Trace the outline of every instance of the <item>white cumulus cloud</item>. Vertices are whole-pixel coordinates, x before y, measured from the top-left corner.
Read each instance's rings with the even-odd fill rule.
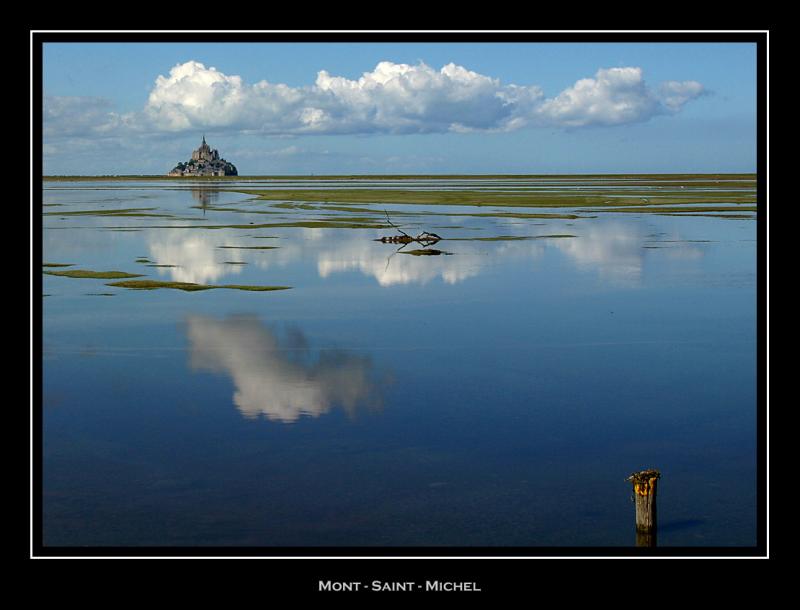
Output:
[[[641,68],[635,67],[599,69],[594,78],[581,79],[555,97],[544,101],[535,110],[535,116],[544,124],[562,127],[581,127],[593,125],[617,125],[644,121],[660,114],[678,112],[687,102],[704,93],[703,85],[694,81],[679,82],[672,81],[664,83],[655,91],[646,86]]]
[[[269,134],[338,133],[412,133],[443,132],[462,129],[501,129],[514,115],[521,88],[505,88],[496,80],[450,63],[438,71],[424,64],[414,65],[380,62],[372,72],[366,72],[357,80],[332,75],[324,70],[318,72],[315,83],[311,87],[294,88],[262,81],[248,86],[239,76],[229,76],[195,61],[174,66],[168,76],[159,76],[144,108],[144,116],[161,129],[175,131],[204,127],[230,127]],[[537,88],[532,97],[540,95]]]
[[[551,98],[537,85],[502,84],[500,80],[449,62],[439,70],[422,63],[415,65],[383,61],[355,80],[320,70],[312,86],[292,87],[263,80],[250,84],[237,75],[229,75],[197,61],[187,61],[158,76],[142,111],[125,115],[115,113],[109,102],[92,98],[47,98],[45,102],[45,135],[50,137],[131,132],[170,133],[204,129],[272,135],[335,134],[395,134],[493,131],[508,131],[529,127],[552,127],[575,128],[597,125],[617,125],[644,121],[660,114],[673,114],[706,91],[697,81],[667,81],[652,89],[645,82],[641,67],[600,68],[593,78],[584,78]]]
[[[101,98],[90,97],[45,96],[43,101],[44,137],[94,136],[112,136],[118,133],[123,129],[132,127],[133,115],[123,115],[113,111],[113,101]]]
[[[702,84],[696,81],[668,81],[661,84],[659,88],[659,95],[662,105],[671,112],[678,112],[689,101],[707,93]]]

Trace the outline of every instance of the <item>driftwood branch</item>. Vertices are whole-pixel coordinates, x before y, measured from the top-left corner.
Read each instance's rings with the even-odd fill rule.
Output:
[[[384,243],[400,244],[400,247],[388,257],[386,268],[387,270],[392,257],[411,243],[417,243],[422,246],[422,250],[416,250],[408,253],[418,255],[432,255],[449,254],[438,250],[428,248],[442,239],[438,234],[425,231],[414,237],[405,232],[392,222],[386,209],[385,212],[388,224],[399,232],[400,235],[384,236],[375,240]]]
[[[385,243],[401,244],[406,245],[415,241],[424,247],[432,246],[443,238],[436,234],[424,231],[415,237],[413,237],[405,232],[392,222],[389,217],[388,213],[385,209],[388,224],[396,229],[402,235],[386,236],[382,237],[376,240]]]

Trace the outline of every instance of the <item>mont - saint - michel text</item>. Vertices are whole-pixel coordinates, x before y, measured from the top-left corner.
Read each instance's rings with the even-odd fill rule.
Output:
[[[480,592],[481,588],[475,581],[451,581],[427,580],[423,582],[409,581],[387,581],[375,580],[367,582],[355,581],[344,581],[318,580],[318,592],[356,592],[360,591],[383,592]]]

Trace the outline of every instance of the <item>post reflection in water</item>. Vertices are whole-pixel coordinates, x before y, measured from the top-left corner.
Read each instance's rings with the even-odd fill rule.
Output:
[[[262,415],[271,420],[290,423],[304,415],[317,417],[328,412],[335,406],[343,408],[350,416],[359,408],[379,409],[381,405],[379,382],[373,379],[373,365],[370,357],[345,350],[321,350],[314,360],[303,332],[295,327],[282,338],[254,316],[233,316],[223,320],[201,315],[191,315],[186,320],[191,369],[198,371],[222,372],[230,376],[235,386],[233,402],[245,418],[254,419]]]

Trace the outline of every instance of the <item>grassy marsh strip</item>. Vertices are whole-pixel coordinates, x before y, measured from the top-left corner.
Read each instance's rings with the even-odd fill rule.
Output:
[[[625,193],[620,196],[612,192],[594,193],[558,192],[554,193],[530,192],[499,193],[476,190],[443,191],[437,190],[353,189],[303,190],[247,190],[231,189],[243,194],[254,196],[266,201],[351,204],[365,203],[378,204],[441,205],[515,207],[570,207],[645,206],[655,204],[747,204],[755,204],[755,192],[733,192],[721,193],[713,191],[688,192],[679,196],[673,195],[658,196],[658,192],[633,195]]]
[[[757,207],[744,205],[736,206],[729,206],[721,205],[719,206],[690,206],[692,207],[662,206],[621,207],[607,208],[599,210],[595,209],[590,211],[596,211],[627,213],[648,213],[678,215],[704,215],[708,213],[731,212],[757,212]],[[590,210],[579,210],[582,212],[587,212]]]
[[[120,287],[137,290],[174,289],[190,292],[214,289],[230,289],[246,291],[259,291],[257,292],[269,291],[286,290],[292,288],[287,286],[273,286],[239,285],[232,284],[224,285],[204,285],[192,283],[149,280],[129,280],[125,281],[108,283],[107,286]]]
[[[226,224],[210,225],[206,224],[190,225],[154,225],[134,228],[160,229],[205,229],[209,230],[226,229],[248,229],[279,228],[319,228],[342,229],[392,229],[391,225],[376,219],[342,217],[334,219],[291,221],[270,223]],[[587,217],[566,213],[528,213],[494,212],[493,213],[455,214],[442,214],[448,216],[459,216],[497,218],[528,219],[578,219]],[[122,229],[125,227],[106,227],[106,230]]]
[[[698,217],[728,219],[737,219],[756,220],[756,214],[721,213],[672,213],[662,212],[661,214],[665,216],[676,216],[685,217],[689,216]]]
[[[143,277],[143,274],[134,274],[118,271],[102,271],[80,270],[66,270],[62,271],[45,271],[42,273],[49,275],[73,278],[86,279],[113,279],[139,277]]]
[[[276,223],[258,224],[253,223],[247,224],[189,225],[157,225],[146,227],[137,227],[140,228],[157,229],[161,228],[166,229],[207,229],[211,230],[222,229],[249,229],[272,228],[323,228],[346,229],[350,228],[357,229],[382,229],[391,228],[390,225],[383,223],[371,223],[351,222],[347,220],[336,221],[316,220],[311,220],[307,221],[281,222]],[[119,227],[107,227],[110,229]]]
[[[116,217],[120,216],[127,217],[173,217],[169,214],[149,213],[158,208],[129,208],[127,209],[103,210],[89,210],[69,211],[47,212],[43,213],[43,216],[107,216]]]

